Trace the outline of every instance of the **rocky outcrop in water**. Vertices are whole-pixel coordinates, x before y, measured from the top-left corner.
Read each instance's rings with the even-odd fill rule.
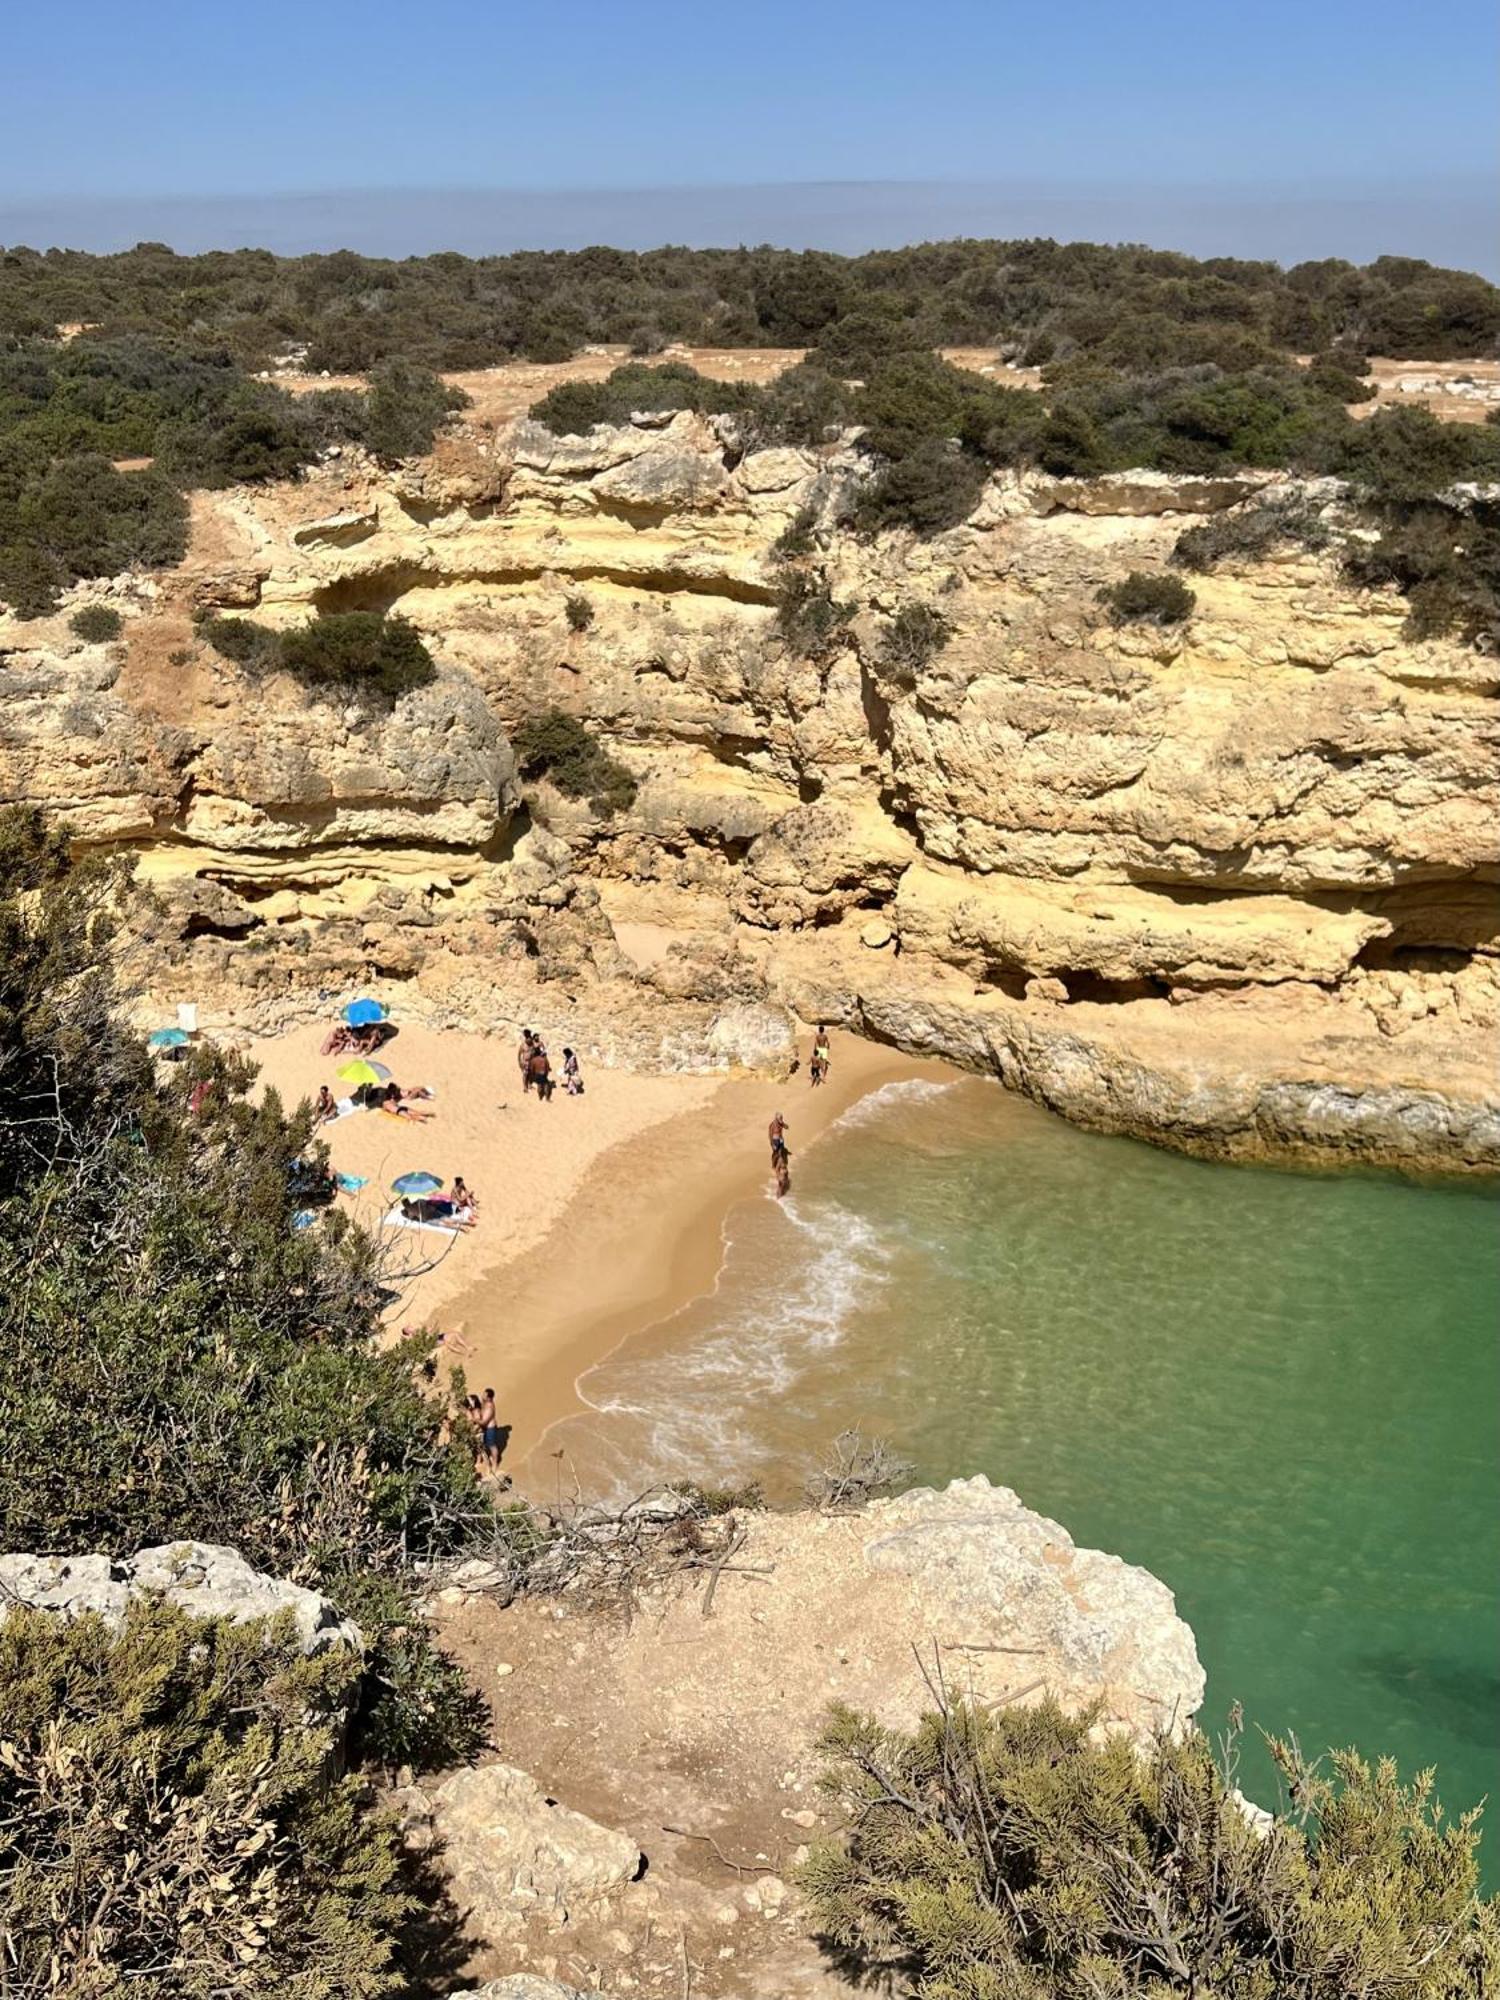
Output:
[[[1500,731],[1495,660],[1452,641],[1407,639],[1398,596],[1350,591],[1333,552],[1227,564],[1194,580],[1195,612],[1177,628],[1115,628],[1095,593],[1133,568],[1158,569],[1192,518],[1286,494],[1274,481],[1130,473],[1091,482],[997,476],[966,525],[922,543],[903,533],[860,542],[835,522],[859,464],[848,448],[740,450],[727,423],[681,412],[561,440],[525,420],[480,443],[457,435],[424,465],[386,474],[353,458],[293,486],[196,498],[190,560],[163,587],[138,586],[125,648],[79,647],[61,618],[0,629],[0,785],[65,813],[88,839],[134,845],[165,902],[146,960],[158,985],[265,1022],[306,991],[379,975],[412,982],[436,1017],[486,1019],[478,994],[565,982],[593,1050],[645,1062],[690,1060],[726,1001],[809,1008],[989,1071],[1079,1119],[1212,1152],[1466,1168],[1500,1165],[1489,1036],[1500,1023]],[[400,608],[441,659],[442,679],[382,716],[312,700],[283,681],[249,683],[195,640],[186,611],[217,600],[281,625],[320,610]],[[527,716],[557,706],[580,718],[639,781],[634,805],[610,816],[537,787],[522,810],[506,739]],[[781,635],[775,538],[794,519],[813,522],[810,561],[848,622],[814,660]],[[918,605],[940,614],[948,643],[913,649],[897,615]],[[1337,515],[1337,490],[1322,481],[1304,499]],[[564,605],[581,593],[593,618],[575,631]]]

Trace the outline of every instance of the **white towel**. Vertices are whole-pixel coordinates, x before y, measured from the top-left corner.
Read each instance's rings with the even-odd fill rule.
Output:
[[[455,1238],[461,1232],[456,1228],[443,1225],[436,1222],[406,1218],[398,1205],[383,1218],[383,1225],[408,1229],[428,1231],[441,1234],[449,1238]]]
[[[336,1100],[335,1121],[351,1115],[363,1107],[356,1104],[352,1098],[346,1097]]]

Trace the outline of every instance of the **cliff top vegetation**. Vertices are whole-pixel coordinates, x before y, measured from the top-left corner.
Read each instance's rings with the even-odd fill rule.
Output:
[[[450,252],[396,261],[343,251],[291,258],[251,249],[182,256],[151,242],[114,256],[13,246],[0,252],[0,344],[55,338],[59,326],[87,327],[90,340],[133,336],[222,346],[241,366],[260,367],[294,349],[311,370],[362,371],[392,357],[438,369],[479,368],[516,356],[559,361],[589,342],[627,343],[646,353],[672,340],[724,346],[830,346],[843,362],[877,351],[971,344],[1005,347],[1027,364],[1090,356],[1115,367],[1213,362],[1240,367],[1281,355],[1333,348],[1429,360],[1484,355],[1500,336],[1500,290],[1477,275],[1398,256],[1361,266],[1330,258],[1283,268],[1269,261],[1190,256],[1133,245],[961,239],[846,257],[818,251],[665,248],[637,254],[604,247],[470,259]]]

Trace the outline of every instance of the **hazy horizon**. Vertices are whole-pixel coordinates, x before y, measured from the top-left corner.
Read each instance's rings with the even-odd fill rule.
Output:
[[[853,180],[627,188],[313,190],[297,193],[130,196],[59,195],[0,205],[0,245],[110,252],[157,240],[183,253],[253,247],[290,255],[344,248],[398,258],[449,249],[472,255],[607,245],[628,250],[678,244],[696,248],[759,244],[854,253],[949,237],[1024,238],[1142,243],[1195,255],[1268,258],[1284,264],[1334,255],[1362,264],[1381,254],[1409,255],[1494,276],[1500,271],[1500,189],[1490,177],[1460,176],[1390,185],[1200,186],[1190,192],[1159,184],[1053,184],[985,181]]]

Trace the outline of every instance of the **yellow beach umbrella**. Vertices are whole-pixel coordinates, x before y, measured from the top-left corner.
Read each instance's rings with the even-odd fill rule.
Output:
[[[346,1064],[337,1070],[338,1079],[358,1085],[367,1085],[388,1082],[392,1073],[386,1066],[364,1059],[357,1059]]]

